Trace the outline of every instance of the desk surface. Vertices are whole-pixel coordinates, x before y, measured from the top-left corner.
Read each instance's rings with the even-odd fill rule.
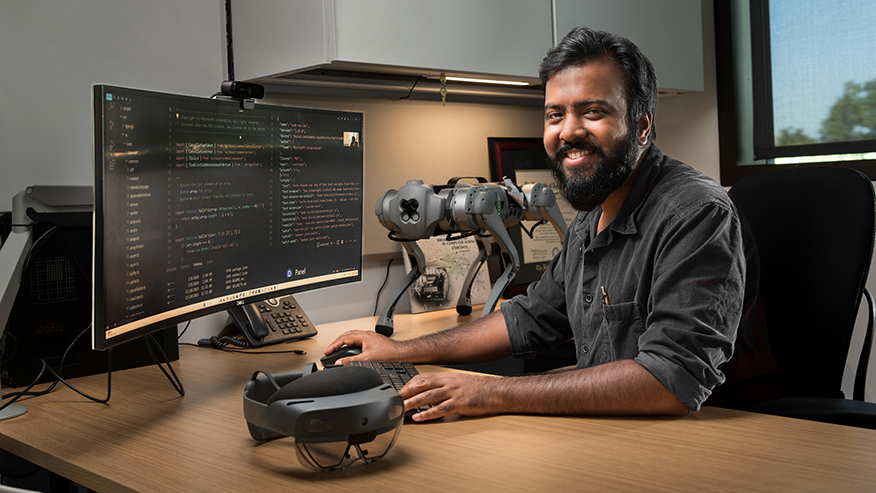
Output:
[[[232,354],[184,345],[174,366],[185,386],[186,396],[180,398],[155,366],[114,372],[110,405],[92,404],[66,388],[23,402],[30,408],[25,415],[0,423],[0,447],[96,491],[276,491],[282,488],[299,491],[492,491],[621,490],[684,491],[871,490],[876,482],[876,431],[705,407],[702,411],[683,418],[637,418],[506,416],[482,418],[451,417],[433,423],[405,424],[397,443],[384,460],[365,466],[360,463],[342,472],[313,473],[299,465],[291,437],[259,444],[250,438],[242,412],[242,388],[254,370],[281,371],[298,368],[321,357],[322,349],[339,333],[352,328],[373,329],[374,318],[318,326],[317,337],[291,345],[309,352],[304,356],[289,354]],[[453,310],[427,314],[395,316],[396,338],[402,339],[454,325],[458,318]],[[104,396],[107,388],[105,374],[75,379],[73,383],[92,395]]]

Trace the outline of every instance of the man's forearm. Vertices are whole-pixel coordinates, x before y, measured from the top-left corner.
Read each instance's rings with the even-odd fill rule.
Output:
[[[507,414],[577,415],[683,415],[689,412],[688,408],[646,370],[633,360],[622,360],[591,368],[556,373],[518,377],[500,377],[479,374],[450,372],[420,374],[409,382],[400,392],[405,399],[405,407],[409,410],[431,405],[429,409],[414,414],[413,419],[420,422],[457,413],[468,416]]]
[[[503,358],[511,355],[510,344],[504,318],[500,312],[495,312],[487,316],[448,330],[423,336],[419,338],[403,342],[406,360],[416,363],[433,363],[440,364],[463,363],[476,363]]]
[[[646,415],[650,414],[671,415],[683,415],[689,412],[687,407],[649,372],[633,360],[621,360],[590,368],[538,375],[497,379],[493,382],[495,392],[503,413],[545,414],[560,415]]]

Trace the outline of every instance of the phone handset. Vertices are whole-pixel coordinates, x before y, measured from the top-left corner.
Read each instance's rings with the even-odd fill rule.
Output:
[[[227,310],[242,336],[243,335],[250,347],[256,347],[301,339],[316,335],[316,329],[291,294],[282,297],[274,298],[234,307]]]

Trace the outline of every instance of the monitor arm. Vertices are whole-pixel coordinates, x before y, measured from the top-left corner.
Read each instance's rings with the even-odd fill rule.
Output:
[[[394,291],[377,320],[376,331],[389,337],[393,332],[393,313],[400,296],[426,271],[425,258],[415,240],[445,235],[451,240],[474,234],[480,238],[479,254],[469,268],[457,304],[457,312],[462,315],[471,314],[471,289],[475,276],[491,252],[490,236],[494,238],[507,262],[507,266],[496,282],[487,299],[482,316],[492,312],[505,289],[514,277],[520,266],[519,255],[506,229],[517,225],[524,219],[551,223],[564,241],[567,227],[552,190],[539,183],[526,185],[520,189],[507,178],[501,183],[488,183],[480,177],[477,184],[458,183],[462,178],[453,178],[445,185],[425,185],[422,180],[411,180],[398,190],[390,189],[377,202],[375,212],[381,224],[389,230],[389,238],[401,242],[407,255],[413,260],[415,265]]]
[[[4,332],[20,285],[25,259],[33,243],[32,226],[41,221],[48,221],[62,226],[73,227],[92,224],[93,195],[91,186],[31,186],[15,195],[12,201],[12,231],[0,250],[0,337]],[[23,414],[27,407],[15,404],[0,412],[0,420]]]

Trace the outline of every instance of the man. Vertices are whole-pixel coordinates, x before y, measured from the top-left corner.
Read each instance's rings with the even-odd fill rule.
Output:
[[[470,416],[505,413],[562,414],[647,414],[682,415],[696,410],[726,378],[722,369],[733,354],[739,327],[742,342],[759,347],[740,356],[745,367],[732,377],[738,381],[769,365],[759,316],[749,317],[756,295],[757,271],[747,270],[746,256],[755,258],[744,242],[741,220],[723,188],[691,167],[666,157],[652,142],[657,80],[649,60],[628,39],[581,27],[568,34],[543,60],[539,73],[545,89],[544,144],[562,195],[579,211],[568,232],[563,250],[554,258],[541,280],[529,286],[527,293],[502,304],[500,311],[454,329],[408,341],[395,341],[371,332],[354,331],[341,335],[326,349],[326,354],[346,344],[362,345],[362,354],[346,360],[409,361],[416,363],[475,363],[510,356],[528,357],[574,339],[578,362],[575,370],[510,378],[454,373],[421,374],[401,390],[407,410],[430,404],[431,408],[413,415],[417,422],[457,413]]]

